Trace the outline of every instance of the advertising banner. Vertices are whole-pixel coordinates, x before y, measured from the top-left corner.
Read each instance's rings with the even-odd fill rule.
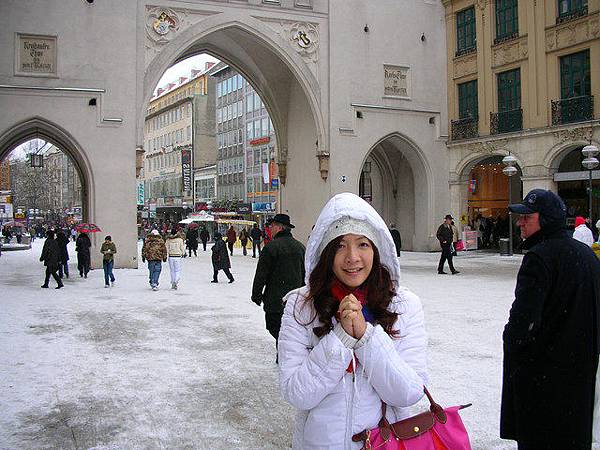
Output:
[[[251,203],[240,203],[239,205],[238,203],[236,210],[237,214],[242,214],[240,215],[247,214],[251,214],[253,208]]]
[[[145,191],[144,182],[142,181],[138,181],[137,184],[137,205],[144,205],[145,195]]]
[[[192,172],[191,147],[187,146],[182,148],[182,153],[181,157],[182,165],[183,191],[183,196],[190,196],[192,192]]]

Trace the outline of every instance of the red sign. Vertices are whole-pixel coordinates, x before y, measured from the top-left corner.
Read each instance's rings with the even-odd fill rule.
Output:
[[[263,137],[251,140],[249,142],[250,145],[258,145],[265,144],[270,142],[270,137],[268,136],[264,137]]]

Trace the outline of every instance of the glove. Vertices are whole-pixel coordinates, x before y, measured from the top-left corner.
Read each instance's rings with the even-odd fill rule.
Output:
[[[252,299],[252,303],[253,301],[257,306],[261,306],[262,301],[259,299]]]
[[[146,262],[145,258],[142,258],[142,262],[145,263]]]

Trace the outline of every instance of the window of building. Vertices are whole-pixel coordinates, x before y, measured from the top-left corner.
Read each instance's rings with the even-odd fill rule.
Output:
[[[560,58],[561,92],[561,98],[563,99],[584,96],[589,96],[591,92],[590,61],[589,50],[584,51],[564,56]]]
[[[189,126],[187,126],[187,141],[190,141],[191,139],[191,125]]]
[[[246,113],[250,113],[252,111],[253,105],[253,95],[252,93],[247,96],[246,97]]]
[[[559,17],[574,15],[578,13],[585,14],[587,13],[588,1],[586,0],[558,0],[558,11]]]
[[[261,100],[258,94],[255,94],[254,97],[254,105],[253,110],[260,110]]]
[[[251,140],[253,136],[253,127],[252,122],[248,122],[246,125],[246,138],[247,140]]]
[[[478,118],[478,103],[477,84],[477,80],[459,84],[458,87],[459,119],[472,118]]]
[[[496,41],[502,41],[518,35],[518,0],[496,0]]]
[[[499,112],[510,111],[520,109],[521,105],[521,92],[520,69],[517,69],[500,73],[497,75],[498,109]]]
[[[261,120],[262,136],[267,136],[269,135],[268,124],[268,118],[262,118]]]
[[[241,100],[237,102],[238,104],[238,117],[241,117],[243,113],[243,104]]]
[[[471,7],[457,13],[456,19],[457,35],[457,54],[462,54],[468,52],[476,47],[475,13],[474,7]]]

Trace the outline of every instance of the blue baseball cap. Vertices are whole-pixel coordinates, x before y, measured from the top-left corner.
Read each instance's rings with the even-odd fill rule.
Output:
[[[541,189],[534,189],[528,193],[521,203],[513,204],[509,205],[509,210],[514,213],[521,214],[532,214],[536,212],[550,219],[564,219],[566,216],[566,207],[561,198],[552,191]]]

